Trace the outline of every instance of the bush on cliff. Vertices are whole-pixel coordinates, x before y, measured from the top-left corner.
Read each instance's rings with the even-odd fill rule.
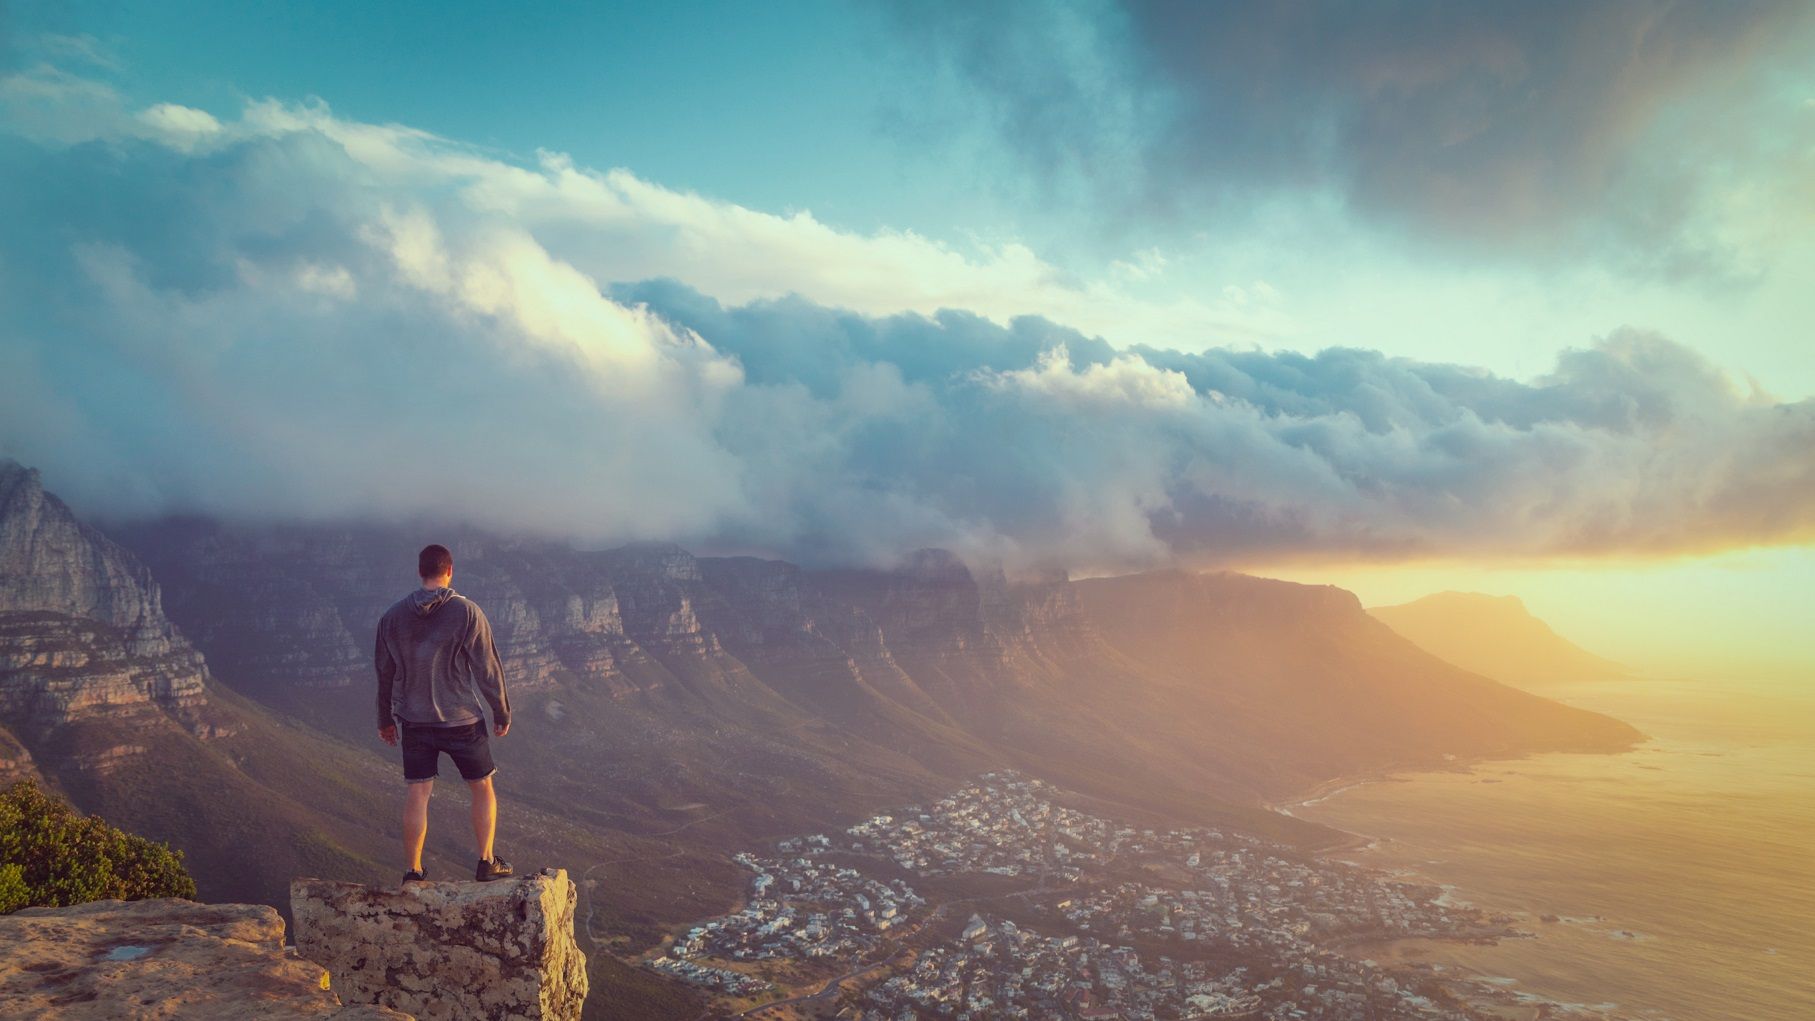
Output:
[[[20,781],[0,792],[0,914],[32,906],[64,906],[102,899],[131,900],[160,897],[195,898],[196,885],[183,867],[181,852],[112,827],[98,817],[84,816],[59,799],[49,796],[29,781]]]

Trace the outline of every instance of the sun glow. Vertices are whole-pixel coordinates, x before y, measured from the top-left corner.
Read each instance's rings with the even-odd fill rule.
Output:
[[[1806,587],[1815,573],[1815,546],[1736,550],[1704,557],[1646,560],[1621,559],[1538,562],[1413,561],[1400,563],[1327,563],[1248,566],[1252,573],[1315,584],[1334,584],[1354,591],[1366,606],[1394,605],[1446,590],[1520,596],[1530,610],[1568,639],[1644,673],[1670,676],[1743,674],[1803,686],[1815,672],[1815,638],[1807,629]]]

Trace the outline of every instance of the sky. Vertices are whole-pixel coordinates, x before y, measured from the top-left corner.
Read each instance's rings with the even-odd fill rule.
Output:
[[[1815,664],[1804,630],[1815,520],[1815,14],[1803,3],[1012,4],[546,5],[13,3],[0,11],[0,453],[34,465],[83,512],[102,519],[185,511],[261,519],[452,518],[600,544],[655,538],[818,563],[878,563],[925,544],[1020,568],[1097,573],[1181,563],[1341,582],[1375,604],[1446,588],[1512,592],[1598,652],[1653,664]]]

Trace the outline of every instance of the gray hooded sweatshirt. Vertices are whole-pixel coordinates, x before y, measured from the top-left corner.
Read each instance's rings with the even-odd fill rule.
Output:
[[[374,659],[378,680],[376,708],[379,728],[391,726],[393,721],[426,726],[459,726],[483,721],[479,695],[490,705],[495,726],[507,724],[511,718],[502,669],[488,620],[478,606],[449,587],[418,589],[391,606],[378,623]]]

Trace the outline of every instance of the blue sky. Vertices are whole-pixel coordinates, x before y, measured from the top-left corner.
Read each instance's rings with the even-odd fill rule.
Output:
[[[1691,619],[1694,591],[1735,587],[1758,595],[1727,603],[1731,625],[1782,651],[1815,529],[1815,188],[1815,19],[1806,4],[1479,3],[1206,5],[1079,0],[1069,4],[488,5],[7,4],[0,15],[0,303],[0,453],[43,467],[49,484],[101,518],[186,510],[255,518],[454,517],[603,544],[647,537],[822,563],[880,562],[920,544],[1017,566],[1102,572],[1179,562],[1341,576],[1370,599],[1512,577],[1534,608],[1584,620],[1614,598]],[[1635,611],[1621,641],[1644,646],[1645,616]]]
[[[905,58],[888,40],[889,20],[853,4],[804,2],[781,4],[528,4],[502,15],[496,5],[455,3],[179,4],[189,15],[176,18],[165,5],[75,5],[20,18],[14,31],[90,38],[120,69],[116,79],[141,98],[230,113],[248,98],[320,96],[343,116],[373,122],[398,122],[516,155],[555,148],[594,168],[624,166],[662,183],[773,211],[805,207],[832,221],[864,231],[887,225],[949,230],[956,225],[888,140],[890,106],[912,98],[899,82]]]

